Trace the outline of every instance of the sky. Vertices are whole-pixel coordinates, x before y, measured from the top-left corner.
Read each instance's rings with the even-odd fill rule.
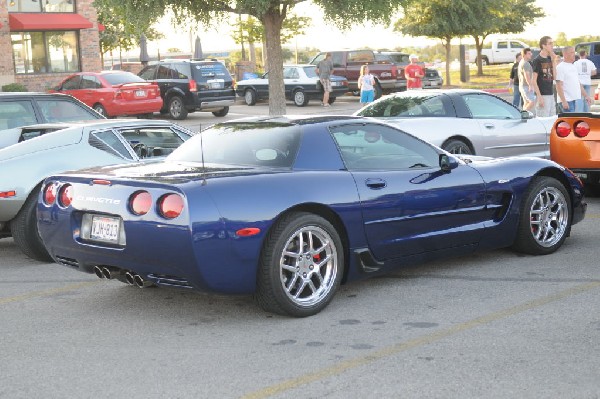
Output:
[[[327,25],[320,16],[319,8],[307,1],[296,6],[292,11],[297,15],[311,17],[313,26],[305,33],[284,46],[306,48],[316,48],[322,51],[338,49],[375,48],[384,48],[393,49],[408,46],[426,46],[438,44],[435,40],[424,38],[405,37],[389,28],[370,24],[360,25],[347,32],[343,32],[333,26]],[[598,35],[597,13],[590,10],[597,0],[570,0],[566,2],[554,0],[537,0],[536,4],[545,10],[546,17],[537,21],[535,25],[529,24],[525,26],[525,31],[511,36],[534,41],[545,35],[556,37],[558,32],[565,32],[568,38],[586,35]],[[192,53],[195,36],[200,36],[204,52],[221,52],[239,48],[232,39],[230,27],[225,24],[219,27],[187,26],[173,26],[167,16],[157,27],[167,37],[156,42],[148,42],[149,53],[157,52],[159,48],[162,55],[169,48],[177,48]],[[463,39],[463,43],[469,44],[468,39]],[[512,35],[502,35],[507,37]]]

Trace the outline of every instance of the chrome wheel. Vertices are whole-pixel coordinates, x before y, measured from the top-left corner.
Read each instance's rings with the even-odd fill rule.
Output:
[[[281,283],[286,294],[291,301],[299,306],[311,306],[321,301],[331,290],[335,285],[338,268],[337,259],[337,249],[332,239],[327,232],[316,226],[307,226],[298,230],[287,240],[280,258]]]
[[[538,193],[533,201],[529,212],[531,232],[536,242],[541,246],[548,248],[554,246],[564,238],[569,222],[569,208],[567,200],[561,191],[554,187],[545,187]]]

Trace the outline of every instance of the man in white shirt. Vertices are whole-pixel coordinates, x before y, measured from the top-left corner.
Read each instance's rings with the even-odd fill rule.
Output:
[[[579,80],[586,92],[588,96],[591,96],[591,76],[595,75],[597,71],[595,66],[593,62],[587,59],[587,53],[584,49],[579,52],[580,59],[574,62],[578,72]],[[584,112],[589,112],[590,108],[587,102],[579,100],[583,103],[578,107]]]
[[[575,50],[573,46],[564,47],[563,54],[563,61],[556,66],[556,87],[558,96],[557,99],[561,112],[581,112],[578,106],[582,97],[588,104],[591,102],[590,98],[579,81],[577,70],[573,63],[575,59]]]

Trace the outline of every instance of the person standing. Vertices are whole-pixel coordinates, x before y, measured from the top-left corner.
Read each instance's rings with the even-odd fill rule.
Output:
[[[324,91],[322,103],[323,106],[328,107],[330,106],[329,101],[329,97],[332,90],[331,80],[330,80],[333,70],[333,63],[331,57],[331,53],[327,52],[325,56],[326,57],[317,64],[316,71],[318,75]]]
[[[556,114],[556,105],[554,97],[553,83],[556,72],[556,65],[558,61],[558,57],[553,50],[553,41],[551,37],[547,36],[543,36],[539,41],[540,49],[540,53],[533,61],[533,80],[536,97],[536,116],[551,116]]]
[[[422,67],[417,64],[418,60],[418,56],[415,54],[411,54],[409,57],[410,64],[405,67],[405,76],[407,80],[407,90],[422,89],[422,80],[421,80],[424,76],[424,71]]]
[[[587,58],[587,53],[584,49],[579,52],[580,59],[574,62],[577,69],[580,83],[582,84],[589,98],[591,95],[591,76],[596,75],[596,67],[594,63]],[[583,112],[590,112],[590,107],[588,103],[582,99],[580,103],[579,109]]]
[[[360,74],[358,82],[358,86],[360,90],[360,103],[365,104],[369,103],[374,101],[374,89],[375,81],[374,77],[370,73],[368,65],[362,65],[360,69]]]
[[[573,64],[575,60],[575,50],[573,46],[566,46],[563,51],[563,61],[556,66],[556,86],[558,97],[559,109],[563,112],[580,112],[579,107],[582,97],[587,104],[591,102],[589,97],[579,80],[576,66]]]
[[[522,56],[521,52],[515,55],[515,62],[511,69],[510,76],[509,87],[513,92],[513,98],[512,103],[515,107],[520,108],[522,103],[521,98],[521,94],[519,88],[520,78],[518,72],[519,64],[521,60]]]
[[[531,63],[532,51],[530,48],[524,48],[521,52],[522,56],[518,66],[519,88],[520,95],[523,101],[523,110],[532,111],[535,105],[535,92],[533,80],[533,71]]]

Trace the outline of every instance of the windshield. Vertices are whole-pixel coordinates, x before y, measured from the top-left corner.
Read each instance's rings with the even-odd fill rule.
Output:
[[[173,161],[201,163],[204,154],[204,163],[232,164],[262,167],[291,167],[298,151],[301,135],[299,126],[287,123],[273,122],[229,122],[231,123],[218,124],[196,135],[168,156],[168,160]]]
[[[129,72],[121,72],[119,73],[108,73],[102,75],[105,80],[111,85],[117,85],[129,83],[140,82],[147,82],[140,77]]]

